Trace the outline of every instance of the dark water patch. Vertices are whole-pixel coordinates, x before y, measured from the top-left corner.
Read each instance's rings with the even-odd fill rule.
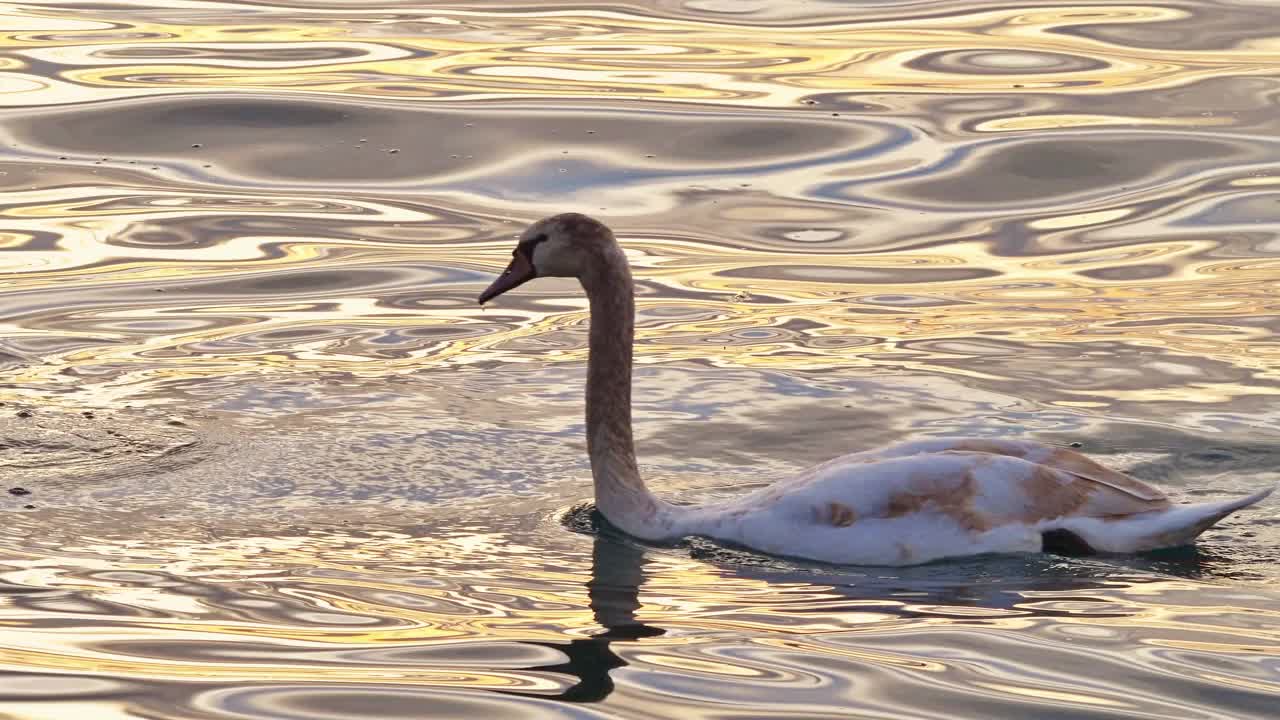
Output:
[[[1105,18],[1090,23],[1068,24],[1049,31],[1058,34],[1084,37],[1117,46],[1134,49],[1204,50],[1233,50],[1247,48],[1257,41],[1271,36],[1263,29],[1280,20],[1280,13],[1264,4],[1242,3],[1215,4],[1209,6],[1187,5],[1165,8],[1163,13],[1154,14],[1142,22],[1107,22]]]
[[[872,141],[876,133],[855,123],[806,120],[778,123],[734,114],[585,112],[530,106],[518,114],[483,109],[425,109],[382,103],[321,102],[301,100],[273,101],[249,97],[194,98],[135,99],[101,104],[92,115],[64,110],[10,117],[6,124],[27,143],[49,148],[49,152],[94,155],[105,148],[93,139],[111,137],[110,150],[117,157],[176,157],[214,162],[251,176],[295,180],[366,180],[421,179],[483,172],[491,166],[509,167],[511,161],[535,151],[568,162],[607,151],[630,155],[639,166],[647,156],[661,159],[655,165],[680,167],[684,171],[738,166],[743,143],[756,148],[748,162],[755,167],[798,157],[843,153]]]
[[[30,494],[43,503],[55,497],[71,483],[94,483],[115,475],[140,477],[170,472],[174,469],[200,462],[214,452],[218,442],[216,434],[199,431],[202,420],[135,410],[127,411],[88,409],[79,412],[38,406],[0,406],[0,465],[7,483],[17,486],[30,486]],[[28,501],[15,496],[8,499],[6,509],[12,509]]]
[[[900,184],[895,188],[898,193],[917,200],[978,205],[1008,203],[1045,202],[1060,203],[1073,196],[1095,196],[1109,188],[1115,191],[1122,190],[1126,184],[1148,184],[1156,179],[1186,173],[1216,163],[1245,160],[1252,150],[1236,144],[1203,138],[1105,138],[1096,133],[1089,139],[1063,138],[989,144],[974,154],[957,159],[956,168],[928,179]],[[973,181],[972,176],[983,178],[980,182]]]

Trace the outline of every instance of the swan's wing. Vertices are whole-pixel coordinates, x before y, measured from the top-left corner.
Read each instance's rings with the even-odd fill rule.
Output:
[[[904,443],[880,450],[851,456],[883,459],[949,452],[968,452],[992,454],[1017,458],[1065,472],[1095,483],[1109,486],[1114,490],[1144,501],[1160,501],[1168,498],[1161,490],[1103,465],[1074,450],[1030,441],[993,438],[935,438]]]
[[[1168,499],[1161,490],[1120,472],[1111,469],[1074,450],[1031,442],[1006,441],[1002,442],[971,441],[961,443],[957,449],[1001,454],[1015,457],[1073,475],[1081,479],[1109,487],[1116,492],[1144,501],[1153,502]]]
[[[1000,456],[1000,462],[989,463],[975,470],[975,475],[994,491],[979,503],[1006,522],[1029,524],[1061,517],[1117,518],[1169,507],[1169,501],[1159,490],[1118,472],[1104,467],[1079,454],[1057,448],[1044,448],[1051,452],[1039,462],[1032,460],[1036,453],[1025,459],[1011,456]],[[1003,493],[1011,499],[1005,506],[995,500]]]

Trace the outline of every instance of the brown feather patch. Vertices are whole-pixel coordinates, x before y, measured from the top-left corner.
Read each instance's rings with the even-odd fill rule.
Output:
[[[896,492],[889,497],[885,513],[886,518],[900,517],[924,511],[930,508],[949,517],[964,529],[975,532],[984,532],[992,527],[991,519],[975,509],[974,502],[977,489],[977,483],[971,471],[967,471],[958,484],[946,482],[946,478],[935,475],[927,475],[915,478],[909,484],[913,490]]]
[[[855,511],[848,506],[841,503],[833,502],[827,503],[827,519],[830,524],[836,527],[846,527],[851,525],[856,521],[857,517]]]
[[[1033,464],[1025,486],[1025,492],[1027,500],[1026,511],[1020,520],[1027,524],[1071,514],[1080,509],[1089,499],[1095,487],[1090,483],[1080,481],[1073,476],[1045,465]]]

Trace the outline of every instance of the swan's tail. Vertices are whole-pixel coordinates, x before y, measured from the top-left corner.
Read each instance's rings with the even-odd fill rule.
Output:
[[[1204,531],[1232,513],[1261,501],[1274,491],[1274,487],[1250,495],[1224,501],[1178,505],[1166,509],[1134,514],[1120,519],[1074,518],[1064,522],[1055,529],[1065,530],[1075,535],[1095,551],[1128,553],[1180,546],[1190,543]]]

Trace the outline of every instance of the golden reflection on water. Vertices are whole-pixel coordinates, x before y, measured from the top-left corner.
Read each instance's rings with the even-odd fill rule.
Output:
[[[126,27],[49,18],[47,26],[27,15],[22,29],[6,38],[18,57],[63,66],[57,76],[11,72],[8,104],[26,106],[102,100],[126,88],[132,96],[179,91],[294,90],[391,99],[597,98],[602,94],[671,101],[724,102],[754,107],[792,105],[814,91],[931,93],[1024,90],[1064,93],[1131,92],[1179,86],[1221,76],[1273,75],[1280,53],[1270,42],[1254,42],[1228,50],[1150,49],[1115,44],[1070,32],[1083,24],[1121,27],[1187,20],[1185,9],[1097,4],[1083,13],[1076,7],[971,8],[932,16],[823,23],[818,34],[810,24],[759,26],[736,24],[732,16],[710,19],[648,17],[601,10],[498,12],[438,8],[431,16],[406,22],[368,21],[362,9],[341,10],[304,25],[233,20],[234,6],[215,27],[133,21]],[[123,29],[130,37],[125,44],[117,40]]]
[[[899,712],[924,711],[937,687],[964,693],[990,693],[1009,702],[1027,697],[1068,707],[1103,706],[1173,710],[1194,699],[1179,691],[1162,697],[1126,688],[1106,673],[1093,673],[1072,686],[1023,666],[1028,652],[1073,666],[1081,662],[1079,643],[1090,642],[1091,663],[1129,668],[1124,674],[1198,673],[1196,657],[1218,656],[1215,674],[1197,680],[1273,693],[1280,684],[1257,673],[1280,647],[1275,610],[1256,605],[1263,598],[1238,591],[1236,604],[1204,605],[1198,584],[1172,580],[1142,582],[1041,577],[1022,589],[995,578],[964,582],[928,578],[881,580],[862,574],[796,582],[778,569],[732,568],[664,552],[649,554],[605,538],[594,540],[594,566],[565,553],[593,540],[571,536],[533,547],[519,536],[439,529],[439,535],[313,533],[306,537],[247,537],[210,545],[147,546],[148,563],[128,560],[142,548],[91,547],[100,559],[7,560],[6,588],[40,588],[31,595],[15,594],[0,632],[0,668],[30,674],[72,672],[76,678],[122,678],[130,682],[196,683],[203,689],[247,683],[269,687],[449,688],[554,698],[592,679],[590,666],[564,665],[564,652],[631,669],[624,677],[646,692],[676,681],[762,701],[767,690],[826,713],[847,702],[868,711],[886,700],[839,689],[847,676],[917,688],[926,699],[892,701]],[[588,639],[600,626],[622,628],[633,622],[667,631],[646,639]],[[504,576],[512,557],[526,557],[525,573]],[[953,645],[951,637],[970,637],[984,649]],[[583,577],[597,584],[584,598]],[[642,600],[630,611],[626,595]]]
[[[1012,355],[1017,344],[1052,342],[1064,348],[1120,338],[1128,345],[1166,356],[1210,359],[1248,372],[1247,393],[1272,393],[1280,356],[1271,328],[1247,321],[1274,315],[1279,304],[1268,289],[1280,275],[1280,259],[1217,260],[1215,241],[1131,242],[1121,248],[1056,253],[1048,257],[1002,257],[985,241],[949,243],[942,252],[846,253],[742,249],[729,252],[717,245],[627,238],[648,297],[640,301],[639,362],[694,360],[720,365],[800,370],[885,364],[976,377],[995,377],[980,364],[946,365],[939,358]],[[35,327],[4,326],[14,341],[58,330],[86,331],[109,343],[67,352],[57,362],[15,370],[14,380],[34,386],[81,364],[121,363],[151,366],[168,378],[251,370],[304,373],[336,369],[379,374],[496,360],[513,361],[534,352],[550,362],[581,362],[585,357],[586,303],[572,290],[558,290],[555,305],[575,310],[478,309],[465,300],[472,288],[448,277],[459,267],[480,278],[503,267],[509,242],[441,242],[408,247],[367,240],[321,241],[286,237],[241,237],[216,247],[186,251],[111,244],[65,235],[57,250],[11,252],[12,291],[38,294],[51,283],[80,282],[85,294],[100,295],[125,287],[128,298],[167,288],[168,295],[71,313],[62,304]],[[370,278],[360,297],[333,298],[324,284],[335,271]],[[324,279],[317,292],[273,291],[269,282],[294,269]],[[1112,214],[1045,219],[1038,228],[1047,231],[1098,225],[1121,217]],[[394,333],[439,330],[438,341],[380,348],[374,343]],[[423,307],[423,288],[438,284],[455,301]],[[93,220],[97,238],[128,238],[129,226],[111,227]],[[248,305],[238,300],[236,285],[261,288]],[[487,314],[497,311],[506,327],[495,334]],[[1196,400],[1196,389],[1183,386],[1176,391],[1182,400]],[[1203,388],[1213,403],[1231,388]],[[327,324],[339,329],[331,335],[312,330]],[[207,279],[231,290],[203,289]],[[1087,386],[1066,393],[1099,394]],[[275,334],[285,342],[262,342]],[[1103,394],[1129,389],[1108,386]]]
[[[587,307],[574,285],[545,279],[481,310],[474,296],[503,265],[522,223],[556,210],[591,211],[618,229],[639,280],[637,430],[647,470],[661,493],[694,502],[776,478],[800,465],[906,435],[1014,432],[1073,442],[1185,496],[1235,494],[1276,481],[1280,271],[1277,9],[1238,1],[1153,5],[1100,2],[774,3],[667,0],[587,6],[518,3],[136,2],[106,6],[34,5],[0,11],[0,359],[0,473],[33,492],[0,499],[0,717],[243,718],[447,717],[654,716],[1026,717],[1028,712],[1271,717],[1280,680],[1280,598],[1256,580],[1274,581],[1280,536],[1268,507],[1234,520],[1195,552],[1140,559],[1001,558],[897,571],[802,566],[699,543],[646,549],[560,520],[588,492],[578,440]]]

